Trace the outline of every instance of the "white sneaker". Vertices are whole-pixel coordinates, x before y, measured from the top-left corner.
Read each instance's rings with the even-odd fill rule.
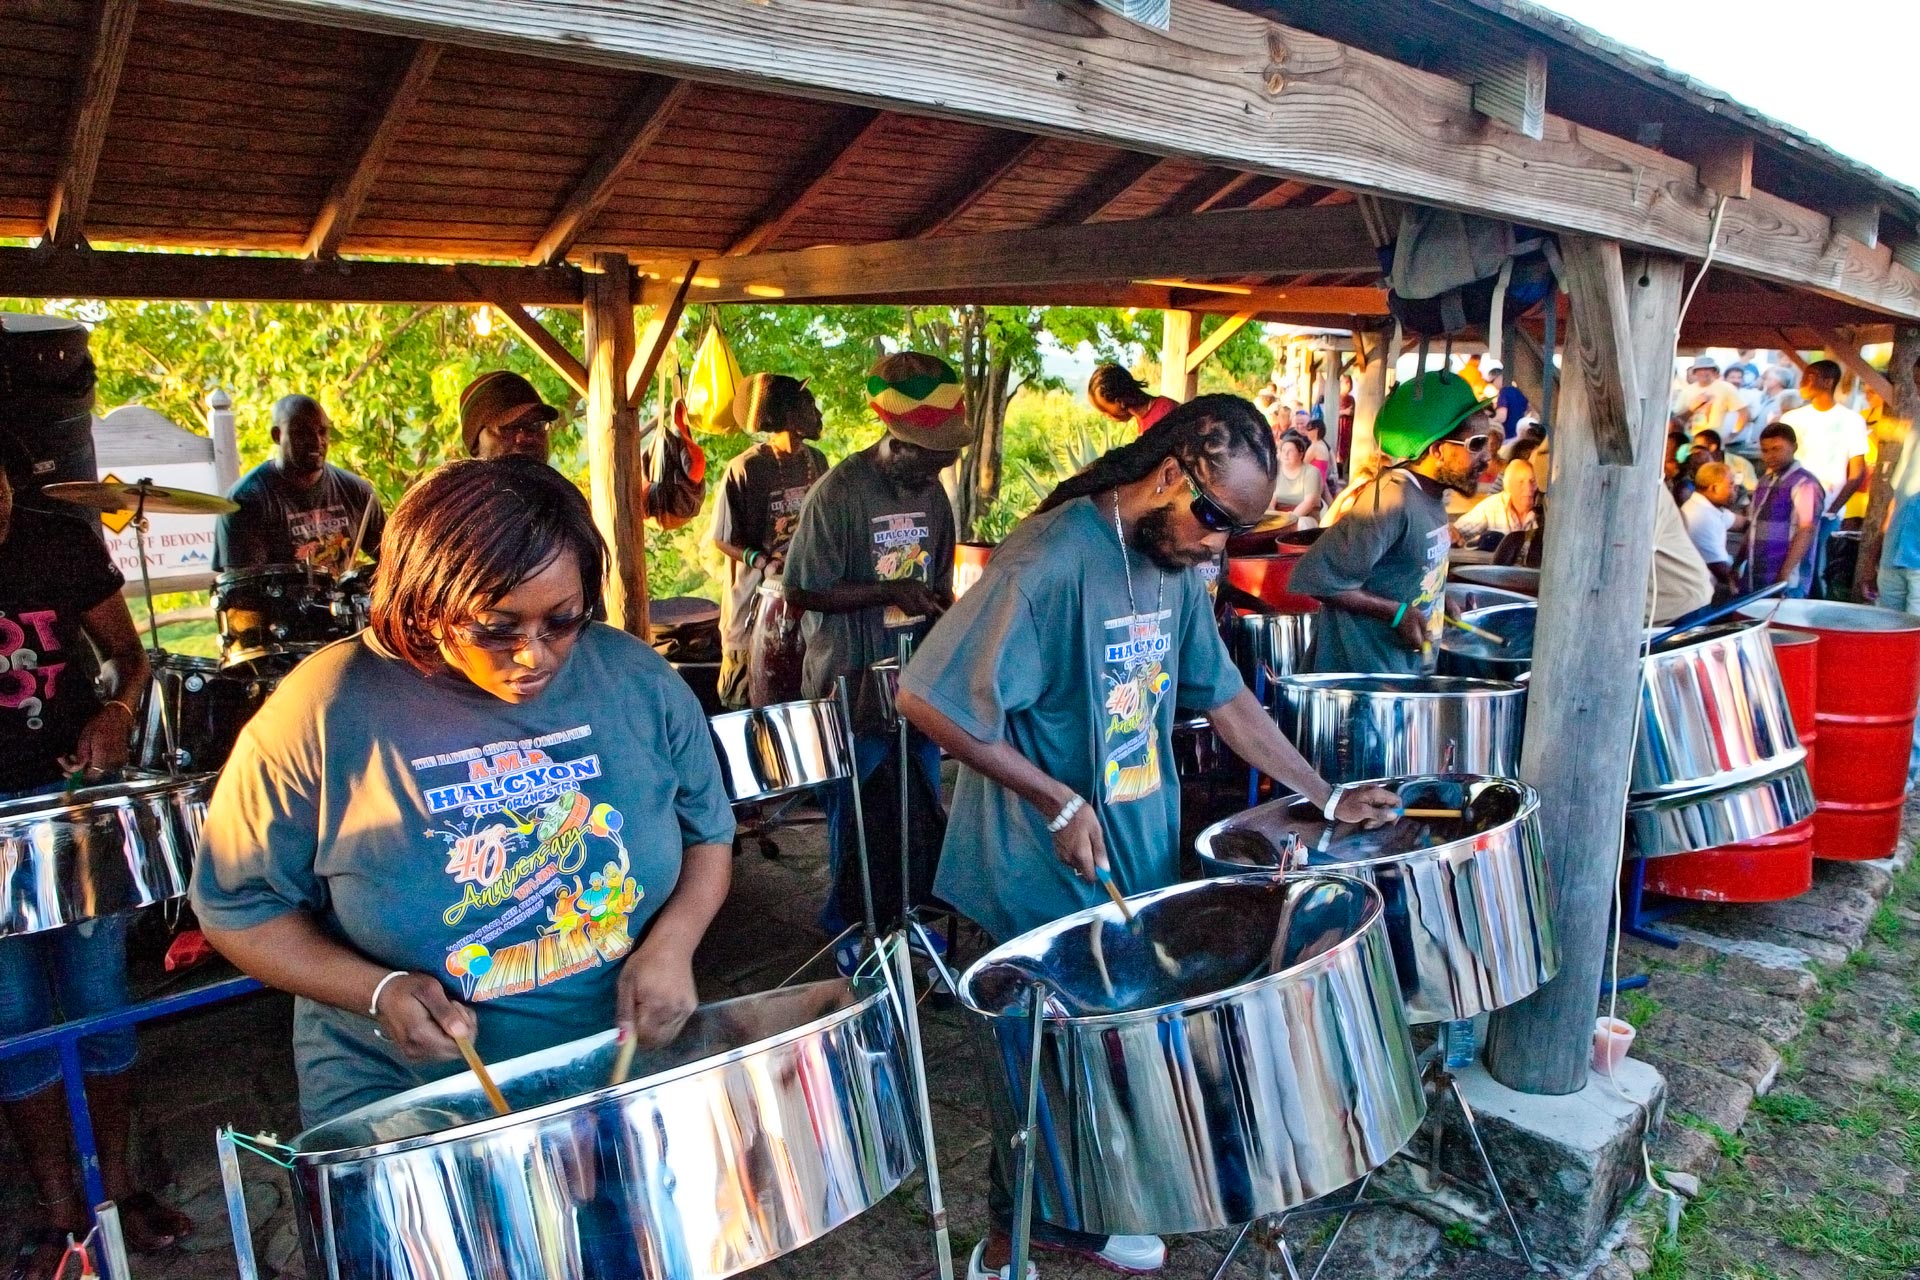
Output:
[[[1115,1272],[1132,1275],[1145,1274],[1160,1270],[1166,1262],[1166,1247],[1161,1237],[1150,1235],[1116,1235],[1107,1237],[1104,1247],[1096,1252],[1038,1242],[1033,1246],[1037,1249],[1069,1253],[1086,1259]]]
[[[967,1280],[1009,1280],[1011,1269],[1011,1263],[996,1270],[990,1271],[986,1268],[983,1260],[987,1242],[984,1238],[974,1248],[968,1262]],[[1039,1280],[1038,1269],[1030,1259],[1027,1268],[1027,1280]]]

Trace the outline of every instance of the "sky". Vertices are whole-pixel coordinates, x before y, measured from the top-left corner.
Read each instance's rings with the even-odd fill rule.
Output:
[[[1651,55],[1909,186],[1920,187],[1920,95],[1909,59],[1920,49],[1920,0],[1822,0],[1817,6],[1783,0],[1536,0],[1548,7]]]

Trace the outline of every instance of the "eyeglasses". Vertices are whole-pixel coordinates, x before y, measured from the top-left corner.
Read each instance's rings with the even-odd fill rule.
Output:
[[[1255,528],[1258,522],[1242,522],[1235,519],[1234,514],[1204,490],[1192,471],[1184,461],[1179,461],[1179,465],[1194,495],[1190,507],[1191,513],[1202,526],[1212,532],[1238,536]]]
[[[456,624],[455,629],[468,645],[491,652],[518,652],[536,643],[556,644],[570,641],[577,637],[592,620],[591,613],[583,612],[571,618],[559,620],[548,619],[545,629],[530,634],[515,628],[491,627],[474,623]]]
[[[512,421],[493,425],[489,428],[504,438],[516,435],[543,438],[549,435],[551,428],[551,422],[538,419],[519,419]]]
[[[1468,437],[1463,440],[1457,440],[1450,437],[1443,438],[1441,444],[1452,444],[1465,449],[1471,453],[1478,453],[1485,452],[1489,447],[1491,440],[1490,434],[1480,433]]]

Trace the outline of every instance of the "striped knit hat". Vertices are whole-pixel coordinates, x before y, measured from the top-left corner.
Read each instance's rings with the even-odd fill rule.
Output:
[[[894,438],[935,451],[959,451],[972,440],[965,413],[964,388],[956,372],[939,357],[916,352],[902,352],[882,358],[871,370],[866,381],[872,410]]]

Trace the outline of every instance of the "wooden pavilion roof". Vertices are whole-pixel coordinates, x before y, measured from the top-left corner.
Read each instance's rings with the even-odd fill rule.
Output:
[[[698,261],[692,299],[1020,301],[1186,307],[1345,327],[1385,314],[1374,248],[1386,212],[1355,199],[1396,185],[1378,173],[1284,177],[1272,164],[1217,163],[1169,133],[1163,148],[1125,142],[1154,132],[1126,120],[1068,136],[1047,102],[1023,112],[1022,85],[1008,77],[1005,103],[965,111],[879,83],[861,94],[848,70],[757,76],[743,35],[736,70],[687,65],[663,71],[591,25],[625,13],[643,43],[645,20],[755,24],[814,23],[829,41],[864,8],[837,0],[821,5],[692,6],[677,0],[630,6],[587,0],[550,4],[551,30],[526,27],[529,0],[481,0],[455,5],[396,0],[7,0],[0,28],[0,235],[42,240],[38,250],[0,250],[0,293],[579,303],[578,273],[567,264],[610,250],[641,263],[642,297],[655,301]],[[1854,330],[1920,312],[1920,277],[1909,270],[1905,222],[1871,245],[1840,243],[1851,224],[1826,214],[1826,245],[1809,251],[1806,224],[1821,216],[1754,191],[1754,211],[1728,240],[1751,259],[1765,234],[1784,234],[1809,264],[1769,283],[1717,270],[1703,292],[1692,341],[1775,344],[1781,323]],[[1031,0],[1033,59],[1124,38],[1137,59],[1157,41],[1075,0]],[[910,9],[950,20],[951,57],[966,61],[969,40],[1006,39],[992,6],[892,0],[866,10]],[[1326,59],[1305,33],[1262,22],[1273,94]],[[302,260],[268,270],[255,258],[152,261],[84,250],[85,245],[240,251]],[[1255,20],[1209,0],[1179,0],[1175,18],[1231,31]],[[1588,132],[1582,162],[1618,158],[1630,144]],[[1408,84],[1454,110],[1444,77],[1410,70]],[[1141,62],[1141,93],[1181,70],[1164,58]],[[1352,71],[1400,73],[1380,56],[1343,50]],[[1694,169],[1648,149],[1648,183],[1676,181],[1659,164]],[[429,274],[364,258],[470,264]],[[1540,145],[1568,153],[1564,122],[1552,117]],[[1645,217],[1653,246],[1668,232],[1658,209]]]

